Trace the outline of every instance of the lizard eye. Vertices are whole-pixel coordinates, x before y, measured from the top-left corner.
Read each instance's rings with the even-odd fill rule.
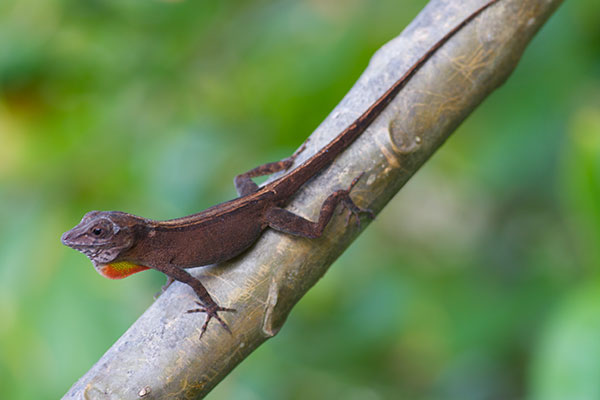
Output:
[[[92,229],[92,233],[96,236],[100,236],[102,234],[103,230],[100,228],[97,227]]]

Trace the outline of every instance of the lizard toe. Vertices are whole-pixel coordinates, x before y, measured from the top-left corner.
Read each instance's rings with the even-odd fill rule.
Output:
[[[197,301],[195,302],[201,307],[189,310],[185,313],[196,313],[201,312],[206,313],[206,317],[204,322],[201,328],[201,331],[199,339],[201,339],[207,329],[209,323],[212,318],[216,319],[225,330],[230,334],[232,334],[231,330],[225,321],[219,316],[218,312],[222,311],[227,312],[235,312],[235,309],[217,306],[208,306],[208,307]]]

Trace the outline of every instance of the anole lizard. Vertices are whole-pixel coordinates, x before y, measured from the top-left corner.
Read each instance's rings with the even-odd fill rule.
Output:
[[[163,272],[168,278],[167,285],[175,279],[190,286],[199,298],[200,307],[187,312],[203,312],[207,315],[201,330],[201,338],[211,319],[216,318],[225,330],[231,333],[229,327],[217,312],[236,310],[219,306],[213,299],[200,281],[184,269],[226,261],[242,253],[252,245],[266,228],[308,238],[319,238],[330,220],[337,205],[341,202],[359,222],[359,213],[373,214],[370,210],[358,207],[350,197],[350,192],[360,177],[356,177],[347,189],[334,191],[323,203],[317,222],[313,222],[290,212],[283,208],[306,182],[323,170],[342,152],[357,139],[433,54],[457,32],[487,8],[500,0],[493,0],[478,9],[450,31],[423,55],[417,62],[359,117],[327,145],[290,172],[276,180],[261,187],[253,182],[252,178],[285,170],[291,167],[297,155],[303,148],[290,157],[281,161],[262,165],[236,177],[234,183],[240,197],[217,205],[193,215],[165,221],[156,221],[117,211],[89,211],[77,226],[62,235],[62,243],[87,255],[99,273],[111,279],[119,279],[149,268]]]

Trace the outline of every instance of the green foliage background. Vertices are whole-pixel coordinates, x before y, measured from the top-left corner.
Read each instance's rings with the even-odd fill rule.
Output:
[[[185,1],[81,0],[4,0],[0,2],[0,396],[4,399],[54,399],[60,397],[103,353],[147,307],[164,279],[152,270],[118,282],[99,277],[85,257],[60,245],[59,236],[91,209],[117,209],[157,219],[175,218],[234,197],[233,176],[258,164],[288,156],[320,122],[348,90],[377,48],[400,32],[425,4],[422,0]],[[565,3],[534,40],[513,76],[468,119],[296,308],[281,333],[246,360],[209,397],[213,399],[517,399],[600,399],[600,47],[599,2],[587,0]]]

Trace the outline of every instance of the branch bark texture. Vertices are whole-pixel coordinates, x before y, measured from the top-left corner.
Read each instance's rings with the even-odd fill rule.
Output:
[[[322,238],[314,240],[298,238],[267,230],[257,244],[240,257],[230,262],[193,270],[220,305],[237,309],[237,313],[222,313],[234,333],[230,336],[217,323],[212,323],[202,340],[198,339],[204,315],[184,313],[194,306],[195,295],[187,286],[176,283],[160,297],[68,392],[64,399],[159,399],[202,398],[254,349],[279,331],[292,308],[362,230],[353,224],[345,225],[345,216],[333,219]],[[562,0],[501,0],[468,25],[438,51],[363,135],[325,171],[306,185],[288,208],[296,213],[316,221],[323,200],[335,190],[346,187],[353,178],[364,172],[363,177],[351,194],[358,205],[379,211],[481,101],[505,81],[515,67],[526,45]],[[312,135],[306,149],[296,162],[301,162],[327,143],[352,122],[398,79],[416,60],[446,33],[487,0],[432,0],[402,34],[385,45],[374,55],[368,67],[352,89]]]

